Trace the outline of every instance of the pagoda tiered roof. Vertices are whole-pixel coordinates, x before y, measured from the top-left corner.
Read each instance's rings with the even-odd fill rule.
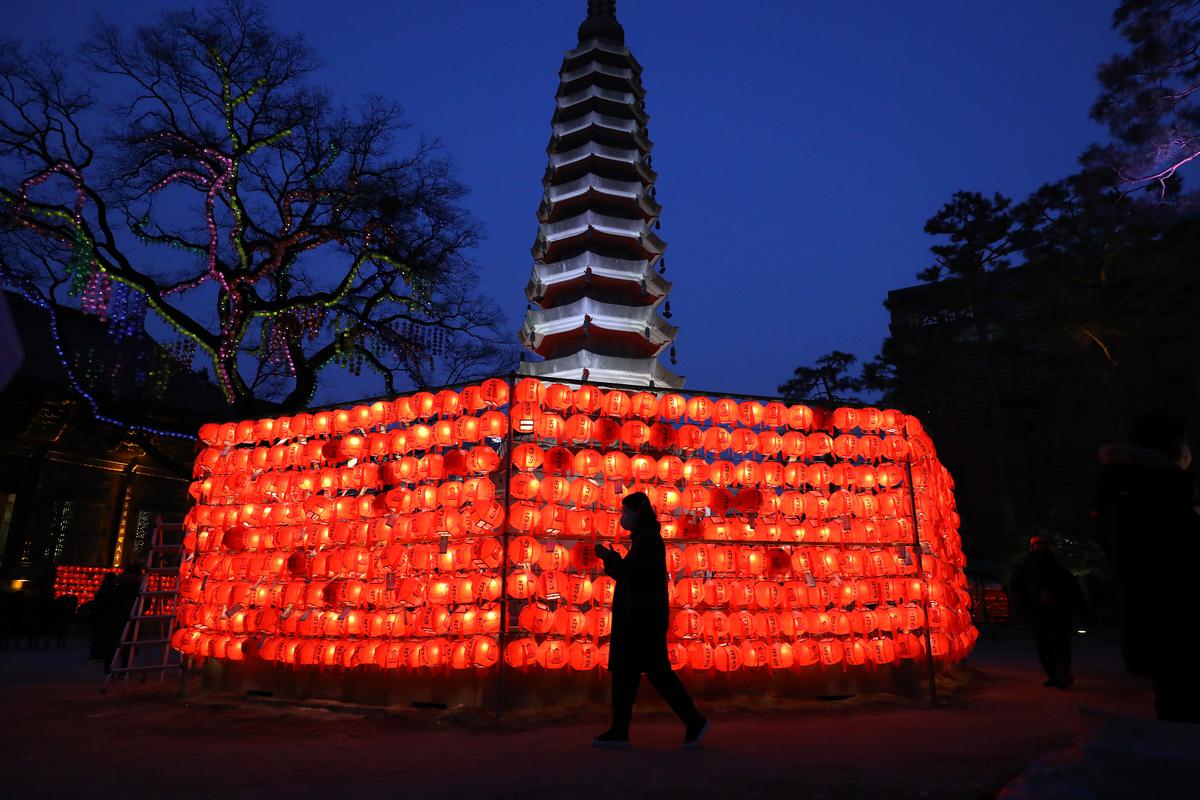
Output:
[[[660,274],[666,243],[656,234],[661,207],[655,197],[656,174],[651,166],[652,141],[648,132],[640,65],[624,43],[624,31],[616,17],[615,0],[589,0],[587,18],[579,29],[579,45],[564,56],[552,120],[543,198],[537,212],[538,234],[532,249],[535,264],[525,293],[532,304],[520,333],[526,348],[547,360],[525,363],[523,371],[534,376],[602,380],[635,385],[682,386],[682,380],[656,360],[673,342],[678,330],[660,314],[672,284]]]

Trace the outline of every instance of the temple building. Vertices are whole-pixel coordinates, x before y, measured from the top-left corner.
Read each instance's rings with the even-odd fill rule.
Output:
[[[680,388],[684,380],[658,361],[664,351],[672,351],[677,328],[668,322],[670,282],[663,277],[665,242],[656,235],[661,208],[657,202],[640,65],[624,43],[624,31],[616,16],[616,0],[588,0],[588,16],[578,31],[578,47],[566,53],[561,68],[541,207],[537,239],[533,247],[534,266],[526,291],[530,306],[521,333],[522,345],[544,360],[522,362],[522,373],[542,378],[586,380],[615,384]]]

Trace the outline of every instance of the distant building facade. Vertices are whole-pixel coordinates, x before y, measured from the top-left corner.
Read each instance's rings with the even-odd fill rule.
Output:
[[[0,574],[9,582],[20,580],[49,581],[55,565],[120,566],[141,560],[158,514],[181,515],[188,505],[187,489],[194,450],[193,440],[148,432],[137,432],[97,419],[97,413],[72,383],[72,378],[101,403],[102,412],[136,421],[152,430],[193,432],[201,422],[222,414],[223,403],[216,387],[184,368],[168,366],[152,341],[143,334],[116,345],[106,336],[104,323],[72,309],[58,310],[58,332],[73,374],[68,374],[49,334],[47,313],[10,292],[6,296],[24,358],[0,399],[0,419],[4,419],[5,435],[0,438]],[[162,377],[146,375],[147,368],[164,370]]]

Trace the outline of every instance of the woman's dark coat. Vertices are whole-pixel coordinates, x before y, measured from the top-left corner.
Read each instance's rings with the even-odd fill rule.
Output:
[[[1196,512],[1195,485],[1191,475],[1159,452],[1127,444],[1107,445],[1100,451],[1101,469],[1093,506],[1100,541],[1114,565],[1122,595],[1122,650],[1127,670],[1135,674],[1152,675],[1170,666],[1165,660],[1187,663],[1200,659],[1200,646],[1193,631],[1196,617],[1195,569],[1200,560],[1200,517]]]
[[[607,551],[602,557],[605,572],[616,580],[612,612],[612,630],[610,640],[609,669],[614,672],[652,672],[670,669],[666,646],[666,638],[669,617],[665,547],[657,520],[631,533],[631,547],[623,558],[615,552]]]

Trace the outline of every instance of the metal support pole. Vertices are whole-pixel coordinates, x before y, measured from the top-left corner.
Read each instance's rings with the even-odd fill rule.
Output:
[[[502,717],[504,709],[504,679],[506,668],[505,654],[507,641],[508,613],[509,600],[507,583],[508,573],[509,518],[511,503],[511,492],[513,433],[512,419],[513,395],[515,391],[516,375],[511,373],[507,379],[509,387],[509,408],[503,465],[504,481],[504,520],[502,536],[501,591],[500,630],[498,639],[500,652],[497,677],[496,715],[498,719]]]
[[[912,478],[912,454],[910,448],[906,462],[906,472],[912,513],[914,557],[923,586],[922,597],[922,607],[925,618],[924,632],[927,657],[929,692],[931,706],[937,706],[936,670],[933,654],[929,615],[928,589],[929,581],[924,569],[920,539],[915,487]],[[905,442],[909,442],[906,424],[904,430]]]

